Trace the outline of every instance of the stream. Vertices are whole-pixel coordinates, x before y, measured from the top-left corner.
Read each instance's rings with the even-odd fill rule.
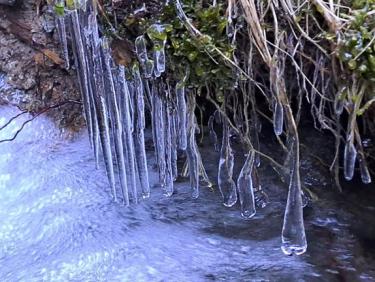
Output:
[[[280,249],[281,240],[280,235],[287,193],[286,188],[268,165],[263,165],[261,171],[263,187],[269,195],[270,203],[263,209],[258,210],[254,218],[247,221],[242,219],[237,205],[231,208],[223,207],[217,187],[212,191],[203,187],[199,199],[192,199],[188,181],[184,179],[176,182],[174,195],[167,199],[156,185],[151,188],[151,197],[127,208],[112,200],[103,163],[97,170],[86,130],[73,136],[56,128],[48,118],[41,116],[25,126],[14,141],[0,144],[0,281],[344,281],[375,281],[375,198],[374,187],[352,184],[352,188],[340,195],[329,185],[311,176],[310,181],[321,198],[304,208],[308,250],[303,256],[285,256]],[[218,158],[210,145],[200,148],[209,174],[214,181]],[[13,136],[22,123],[31,117],[25,113],[0,131],[0,140]],[[0,106],[0,127],[20,111],[14,107]],[[153,165],[153,150],[147,150],[151,185],[157,183],[157,175]],[[307,162],[305,171],[314,172]]]

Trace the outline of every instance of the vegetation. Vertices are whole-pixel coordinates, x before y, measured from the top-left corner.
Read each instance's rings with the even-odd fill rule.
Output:
[[[279,138],[282,148],[298,144],[298,129],[302,107],[309,107],[316,128],[330,131],[336,137],[336,153],[331,167],[339,188],[340,159],[344,159],[344,166],[353,165],[345,163],[348,157],[341,146],[356,148],[363,175],[367,169],[366,160],[369,155],[362,146],[362,136],[374,135],[375,131],[373,103],[375,99],[375,12],[373,0],[343,1],[273,1],[240,0],[208,1],[186,0],[182,1],[168,1],[167,5],[146,1],[138,1],[133,5],[113,5],[112,1],[101,4],[102,19],[113,38],[120,38],[132,41],[141,34],[147,34],[150,53],[153,36],[151,26],[156,23],[167,25],[162,40],[166,40],[168,68],[162,79],[179,82],[188,74],[184,82],[198,94],[205,93],[206,97],[228,120],[232,128],[249,147],[257,149],[257,121],[260,114],[277,124],[278,112],[285,113],[284,138]],[[256,96],[266,98],[273,117],[257,102]],[[290,153],[286,160],[292,160]],[[143,3],[145,9],[139,9]],[[298,157],[298,150],[293,154]],[[345,177],[351,179],[350,173]]]

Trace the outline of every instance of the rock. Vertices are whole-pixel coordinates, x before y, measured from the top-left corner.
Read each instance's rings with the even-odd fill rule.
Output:
[[[66,100],[80,101],[79,89],[76,82],[75,71],[64,69],[61,51],[54,27],[53,16],[46,6],[40,5],[33,0],[23,0],[21,9],[4,6],[0,7],[0,73],[4,74],[7,82],[12,89],[8,88],[8,90],[0,89],[0,100],[14,103],[20,101],[19,106],[33,112],[37,112],[48,107],[59,104]],[[68,104],[47,113],[56,121],[58,126],[72,126],[83,125],[80,106],[76,104]],[[7,93],[19,90],[25,98],[7,99]],[[8,0],[0,0],[1,4],[13,2]]]

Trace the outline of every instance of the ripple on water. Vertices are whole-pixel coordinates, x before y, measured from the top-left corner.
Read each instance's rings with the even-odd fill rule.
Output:
[[[83,133],[70,142],[62,138],[59,131],[45,117],[40,117],[26,127],[13,143],[0,143],[0,281],[153,281],[268,280],[283,279],[287,281],[331,277],[338,268],[319,265],[309,254],[301,257],[286,257],[280,251],[280,229],[284,203],[274,201],[268,208],[259,211],[253,221],[242,221],[237,207],[228,209],[221,205],[218,193],[202,189],[202,197],[196,200],[190,199],[190,191],[185,182],[176,184],[176,194],[166,199],[158,189],[154,190],[150,199],[125,209],[120,203],[114,203],[111,199],[104,169],[96,170],[87,136]],[[310,226],[341,230],[347,226],[335,223],[334,218],[320,215],[311,220]],[[5,138],[13,133],[28,116],[24,115],[0,132],[0,138]],[[0,126],[18,110],[3,106],[0,110]],[[350,270],[352,257],[340,247],[335,259],[348,262],[344,266]],[[156,173],[150,168],[150,177],[155,183]],[[363,272],[361,277],[374,277],[369,273]],[[308,238],[314,247],[315,238]],[[348,240],[337,243],[342,247]],[[215,162],[208,170],[214,170]]]

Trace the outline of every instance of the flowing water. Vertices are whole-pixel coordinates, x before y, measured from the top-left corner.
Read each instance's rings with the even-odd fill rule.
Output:
[[[270,168],[264,164],[261,171],[263,187],[270,194],[270,204],[265,208],[257,211],[255,217],[248,221],[241,219],[239,206],[228,208],[222,205],[219,191],[202,188],[198,199],[192,199],[188,181],[176,182],[174,195],[169,198],[165,197],[160,187],[152,187],[150,198],[127,208],[112,200],[104,165],[96,170],[94,155],[89,145],[89,140],[85,131],[73,137],[59,130],[45,117],[41,116],[26,126],[13,142],[0,143],[0,281],[281,281],[375,281],[375,216],[375,197],[371,187],[359,187],[363,193],[350,192],[342,196],[329,192],[330,187],[310,175],[309,182],[325,191],[325,197],[305,208],[305,224],[308,243],[308,252],[301,256],[286,256],[280,251],[282,221],[287,191]],[[219,157],[212,146],[200,148],[211,179],[215,179]],[[11,137],[29,116],[25,113],[0,132],[0,140]],[[18,113],[17,109],[2,105],[0,109],[0,128],[10,118]],[[155,169],[149,167],[150,182],[155,184],[158,178]],[[151,166],[155,162],[150,147],[147,153]]]

